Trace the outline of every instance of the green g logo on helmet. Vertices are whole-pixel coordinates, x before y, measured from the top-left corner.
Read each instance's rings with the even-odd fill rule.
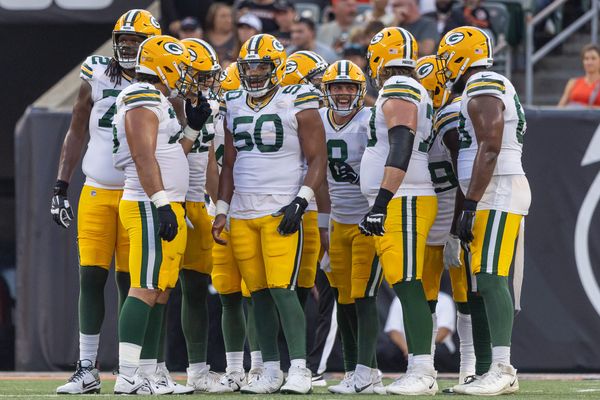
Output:
[[[435,66],[431,63],[426,63],[417,69],[417,74],[420,80],[428,76],[433,71],[434,67]]]
[[[168,42],[164,44],[164,46],[165,50],[170,53],[176,55],[181,55],[184,53],[184,49],[178,44],[174,42]]]
[[[445,40],[446,44],[450,45],[454,45],[458,43],[464,39],[464,34],[460,32],[456,32],[447,36]]]

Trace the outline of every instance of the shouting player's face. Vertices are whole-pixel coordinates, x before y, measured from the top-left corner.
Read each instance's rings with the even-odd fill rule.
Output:
[[[333,83],[329,85],[329,94],[335,103],[337,109],[341,111],[344,110],[351,110],[354,106],[355,100],[358,93],[358,85],[354,83]]]

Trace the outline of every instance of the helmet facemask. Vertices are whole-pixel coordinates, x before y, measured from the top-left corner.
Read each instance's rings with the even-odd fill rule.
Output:
[[[238,66],[241,84],[251,97],[261,97],[267,94],[272,88],[277,85],[273,82],[277,82],[276,72],[277,68],[271,60],[238,60]]]
[[[221,73],[221,69],[219,68],[209,71],[194,71],[192,92],[197,95],[201,92],[203,96],[208,97],[212,93],[216,93],[215,87],[217,87]]]
[[[119,32],[117,33],[113,32],[113,45],[114,57],[122,68],[126,70],[130,70],[135,68],[137,58],[140,45],[146,36],[138,34],[134,32],[129,33],[127,32]],[[121,43],[120,39],[123,35],[134,36],[142,39],[134,45],[132,46],[133,40],[123,41],[126,43]]]

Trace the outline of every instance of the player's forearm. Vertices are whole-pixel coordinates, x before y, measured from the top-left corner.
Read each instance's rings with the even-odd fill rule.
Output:
[[[386,166],[384,169],[384,175],[380,187],[389,191],[395,194],[398,190],[405,176],[406,172],[398,168]]]
[[[146,194],[150,197],[160,191],[164,190],[159,164],[153,154],[151,155],[143,155],[133,156],[134,161],[140,182],[140,183]]]
[[[73,172],[79,161],[85,141],[85,134],[76,134],[71,130],[69,130],[65,138],[61,151],[57,179],[69,182],[72,176]]]
[[[457,189],[455,198],[454,213],[450,231],[450,233],[456,235],[458,221],[460,217],[463,207],[464,195],[459,185]]]
[[[467,199],[475,201],[480,201],[493,175],[499,153],[499,146],[489,144],[485,141],[480,144],[473,166],[473,169],[469,187],[465,197]]]
[[[185,137],[179,141],[179,142],[186,156],[190,153],[195,142]]]
[[[403,354],[407,355],[408,354],[408,350],[406,340],[404,336],[401,332],[397,331],[390,331],[388,334],[392,342],[401,350]]]
[[[307,158],[307,162],[308,166],[307,173],[302,184],[311,188],[314,192],[318,191],[325,181],[327,164],[327,156],[324,150],[317,152],[309,158]]]
[[[328,186],[327,179],[323,183],[315,193],[315,197],[317,205],[318,211],[320,213],[330,213],[331,209],[331,203]]]
[[[450,334],[452,334],[452,332],[450,329],[443,327],[439,327],[437,333],[435,340],[435,343],[440,343],[444,341],[446,337]]]
[[[219,175],[217,162],[214,153],[214,147],[211,145],[209,152],[208,162],[206,174],[206,184],[205,188],[210,197],[212,202],[216,202],[218,198],[219,180]]]
[[[225,202],[229,204],[232,198],[234,189],[233,172],[233,168],[229,166],[224,165],[222,169],[219,177],[218,190],[218,194],[217,199]]]

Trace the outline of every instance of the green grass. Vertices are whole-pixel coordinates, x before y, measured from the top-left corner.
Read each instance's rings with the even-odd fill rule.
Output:
[[[520,393],[501,398],[514,400],[523,399],[600,399],[600,380],[563,381],[557,380],[520,380]],[[99,395],[73,396],[58,396],[54,394],[55,388],[65,382],[61,380],[31,380],[19,379],[17,380],[0,380],[0,400],[7,399],[37,399],[50,397],[57,398],[63,398],[71,400],[80,399],[90,400],[95,398],[110,399],[123,399],[123,396],[115,396],[111,394],[114,381],[107,381],[103,383],[103,394]],[[265,396],[257,396],[234,394],[236,395],[212,395],[200,394],[183,397],[187,400],[196,398],[207,400],[217,399],[224,400],[257,400]],[[315,400],[325,399],[336,400],[348,397],[337,395],[329,394],[325,388],[315,388],[314,394],[307,396]],[[440,392],[438,396],[454,400],[473,398],[469,396],[445,395]],[[451,386],[455,381],[439,380],[438,383],[441,389]],[[292,396],[276,395],[268,395],[269,399],[279,400],[284,397],[288,399]],[[382,397],[366,395],[359,398],[367,400]],[[432,398],[425,396],[420,396],[413,399]]]

